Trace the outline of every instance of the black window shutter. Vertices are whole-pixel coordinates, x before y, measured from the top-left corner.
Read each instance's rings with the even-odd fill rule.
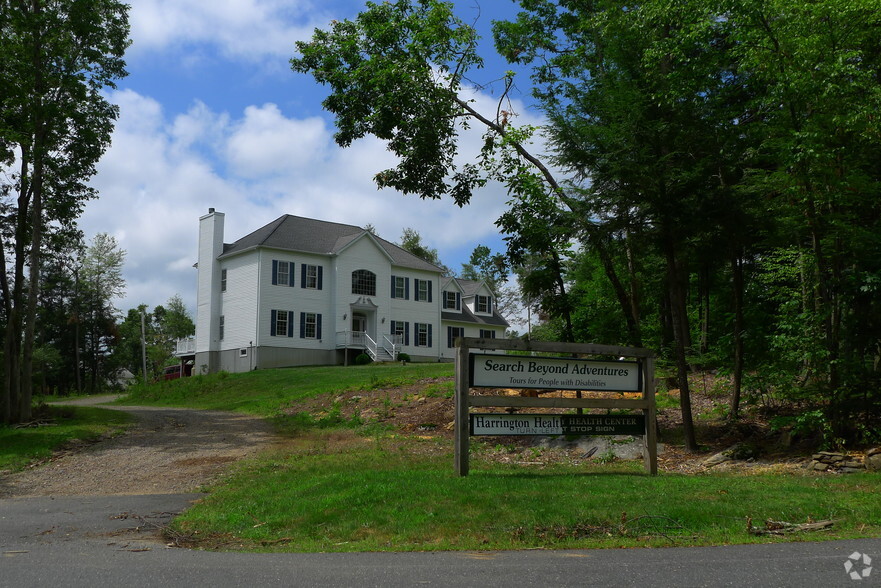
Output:
[[[276,331],[277,311],[275,310],[271,310],[271,316],[270,333],[271,337],[276,335]]]
[[[288,272],[289,286],[292,287],[295,285],[294,273],[295,269],[295,263],[293,262],[289,262],[289,270]]]
[[[271,280],[272,285],[277,285],[278,283],[278,260],[272,260],[272,282]]]
[[[427,281],[428,302],[432,302],[432,283],[431,281]]]
[[[433,326],[432,324],[428,324],[428,339],[427,337],[428,343],[428,347],[432,347],[433,346],[432,339],[432,330]]]
[[[447,337],[448,341],[447,343],[447,347],[452,348],[454,339],[453,327],[448,326],[447,329]]]
[[[306,288],[307,276],[307,264],[301,264],[301,288]]]
[[[396,298],[396,276],[392,275],[391,278],[391,298],[394,299]]]
[[[405,345],[409,346],[410,342],[409,335],[409,322],[404,322],[404,345]]]
[[[405,290],[405,294],[404,298],[405,300],[409,300],[409,278],[405,278],[404,280]]]
[[[305,317],[305,312],[301,312],[300,315],[300,338],[305,338],[305,328],[306,324]]]
[[[322,315],[317,313],[316,318],[316,338],[318,339],[322,339],[321,335]]]
[[[457,291],[456,296],[456,310],[462,311],[461,310],[461,293]]]
[[[322,289],[323,277],[323,267],[318,265],[317,270],[317,289],[321,290]]]

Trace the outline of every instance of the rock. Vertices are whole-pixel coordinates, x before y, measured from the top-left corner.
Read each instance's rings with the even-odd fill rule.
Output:
[[[864,464],[860,461],[849,460],[851,461],[845,461],[838,464],[843,468],[864,469]]]
[[[865,453],[867,457],[881,454],[881,447],[878,447],[870,449]]]
[[[842,467],[839,471],[846,474],[851,473],[859,473],[864,471],[866,470],[862,467]],[[862,464],[859,465],[862,466]]]
[[[811,465],[811,468],[816,471],[826,471],[828,466],[826,464],[819,461],[813,461]]]
[[[724,451],[711,456],[701,463],[706,467],[712,467],[731,460],[733,459]]]
[[[865,466],[868,471],[881,472],[881,452],[877,452],[866,457]]]

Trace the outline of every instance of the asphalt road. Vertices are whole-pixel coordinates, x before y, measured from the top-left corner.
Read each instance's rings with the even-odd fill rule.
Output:
[[[554,551],[309,554],[270,554],[218,553],[169,548],[157,539],[155,530],[200,497],[196,494],[37,498],[10,498],[0,500],[0,587],[13,587],[178,586],[188,587],[267,586],[409,587],[416,586],[498,587],[539,586],[551,588],[575,586],[677,586],[765,586],[774,587],[881,586],[881,539],[689,548]],[[861,554],[849,567],[862,579],[852,580],[845,565],[853,553]],[[864,554],[870,557],[873,568],[865,578]]]

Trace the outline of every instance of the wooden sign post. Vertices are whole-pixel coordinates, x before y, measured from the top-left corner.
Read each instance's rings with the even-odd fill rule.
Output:
[[[515,339],[459,338],[457,342],[456,364],[455,465],[457,475],[466,476],[469,470],[470,435],[593,435],[642,434],[644,438],[644,461],[646,472],[657,476],[657,439],[654,379],[654,353],[645,349],[599,345],[546,342],[531,342]],[[469,394],[472,388],[523,388],[607,392],[626,392],[641,393],[642,398],[561,398],[478,396]],[[633,409],[643,412],[636,415],[487,414],[471,414],[470,407],[515,407]],[[543,355],[513,355],[478,352],[484,350],[535,352]],[[616,360],[581,359],[584,355],[620,358]],[[562,354],[570,357],[550,356],[546,354]]]

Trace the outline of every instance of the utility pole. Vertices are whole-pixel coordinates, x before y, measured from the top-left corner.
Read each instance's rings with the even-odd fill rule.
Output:
[[[146,351],[145,328],[145,318],[144,311],[145,310],[141,309],[141,322],[142,356],[142,371],[145,385],[147,382],[147,374]]]

